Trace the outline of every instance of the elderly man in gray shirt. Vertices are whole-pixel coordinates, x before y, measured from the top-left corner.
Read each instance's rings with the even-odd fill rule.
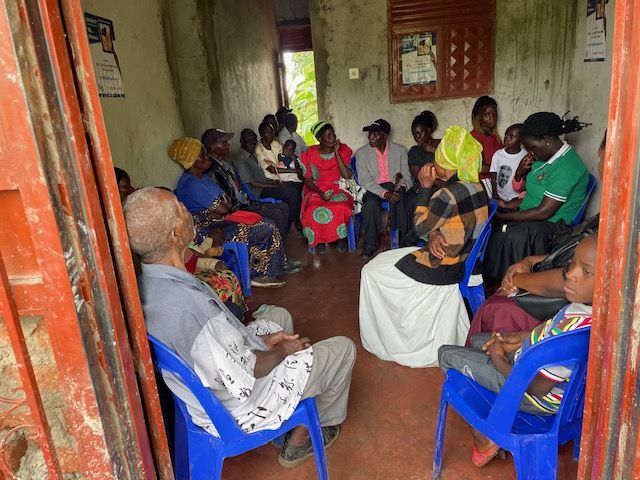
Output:
[[[123,206],[131,248],[142,262],[142,274],[139,280],[140,293],[148,332],[170,348],[191,366],[205,387],[210,388],[246,432],[278,428],[293,412],[301,399],[315,397],[326,446],[332,445],[339,433],[339,425],[345,420],[352,369],[355,361],[355,345],[347,337],[333,337],[311,345],[309,339],[294,335],[291,317],[287,311],[279,307],[263,306],[254,315],[255,321],[245,325],[227,309],[210,287],[186,271],[183,260],[185,251],[195,235],[192,216],[171,192],[155,188],[143,188],[130,195]],[[283,466],[293,467],[313,455],[313,449],[305,427],[296,427],[285,438],[278,459]],[[163,372],[166,385],[185,402],[194,422],[212,434],[217,435],[215,428],[197,400],[178,378]]]
[[[240,176],[243,183],[248,184],[253,194],[257,198],[264,198],[268,197],[281,200],[286,203],[289,208],[289,226],[293,221],[300,232],[302,228],[300,221],[301,195],[298,189],[289,187],[286,182],[281,182],[267,178],[259,164],[254,152],[258,141],[256,133],[250,129],[243,129],[240,134],[240,142],[241,148],[233,161],[234,165]]]
[[[370,125],[364,127],[363,131],[368,133],[368,144],[361,147],[355,153],[359,184],[367,190],[363,198],[362,215],[362,224],[364,232],[364,243],[361,258],[368,261],[378,248],[378,237],[382,227],[382,220],[381,203],[385,200],[389,202],[391,209],[392,228],[399,228],[401,240],[409,228],[408,221],[408,214],[403,194],[412,181],[408,165],[408,155],[405,147],[387,139],[391,128],[389,123],[383,119],[378,119]]]

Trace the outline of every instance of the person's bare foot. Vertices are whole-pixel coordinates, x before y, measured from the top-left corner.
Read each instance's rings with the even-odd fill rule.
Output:
[[[499,446],[478,431],[470,427],[473,439],[472,460],[475,466],[482,467],[488,464],[492,459],[501,454],[501,450]]]
[[[473,442],[477,450],[481,451],[485,451],[495,444],[487,437],[483,435],[478,431],[470,427],[473,439]]]

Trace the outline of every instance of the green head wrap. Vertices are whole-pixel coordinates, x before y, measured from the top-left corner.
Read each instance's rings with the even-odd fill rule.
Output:
[[[446,129],[445,134],[438,146],[435,152],[435,162],[444,169],[456,171],[459,179],[463,181],[475,183],[479,182],[479,173],[482,162],[482,147],[465,128],[458,126],[451,126]]]
[[[317,139],[329,128],[333,128],[333,127],[330,123],[323,121],[319,121],[311,127],[311,132],[315,137]]]

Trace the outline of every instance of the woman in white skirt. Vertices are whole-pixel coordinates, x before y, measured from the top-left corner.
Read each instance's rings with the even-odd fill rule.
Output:
[[[488,198],[479,181],[482,147],[463,127],[453,126],[448,128],[435,153],[435,163],[423,165],[418,176],[421,186],[414,218],[416,232],[427,244],[421,250],[411,247],[387,251],[379,255],[363,268],[361,278],[359,314],[361,339],[364,348],[380,358],[411,367],[437,366],[437,350],[442,344],[464,345],[469,327],[469,318],[457,284],[464,275],[464,263],[488,216]],[[445,185],[437,191],[433,186],[436,178],[444,179]]]

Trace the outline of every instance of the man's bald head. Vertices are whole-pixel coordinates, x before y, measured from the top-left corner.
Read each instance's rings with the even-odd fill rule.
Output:
[[[164,257],[170,245],[169,238],[180,223],[179,210],[180,206],[174,194],[162,189],[150,187],[138,189],[128,197],[123,207],[126,222],[130,245],[134,253],[138,255],[143,263],[154,263]]]

